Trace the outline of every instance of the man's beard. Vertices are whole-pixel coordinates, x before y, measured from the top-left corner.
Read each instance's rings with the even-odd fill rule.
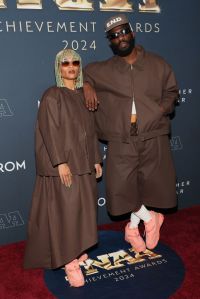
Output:
[[[128,45],[128,47],[124,48],[125,49],[119,47],[119,43],[118,45],[112,44],[110,44],[110,46],[114,54],[122,57],[128,56],[130,53],[131,55],[131,53],[135,46],[135,38],[131,38],[129,41],[125,41]]]

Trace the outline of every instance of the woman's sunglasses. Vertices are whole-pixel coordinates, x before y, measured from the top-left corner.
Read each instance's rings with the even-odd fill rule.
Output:
[[[71,65],[74,66],[79,66],[80,65],[80,61],[79,60],[75,60],[73,61],[63,61],[62,60],[61,65],[66,67]]]

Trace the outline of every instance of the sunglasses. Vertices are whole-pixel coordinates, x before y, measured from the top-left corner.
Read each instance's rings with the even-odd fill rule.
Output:
[[[128,34],[132,32],[132,31],[131,29],[127,27],[128,28],[124,28],[117,32],[109,33],[107,36],[108,39],[110,40],[117,39],[119,36]]]
[[[63,61],[62,60],[61,65],[67,67],[71,65],[74,66],[79,66],[80,65],[80,61],[79,60],[75,60],[73,61]]]

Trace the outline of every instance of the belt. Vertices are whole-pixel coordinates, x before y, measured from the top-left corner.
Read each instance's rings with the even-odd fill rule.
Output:
[[[137,123],[135,122],[133,123],[131,123],[130,131],[130,135],[133,136],[137,136],[138,134],[138,130]]]

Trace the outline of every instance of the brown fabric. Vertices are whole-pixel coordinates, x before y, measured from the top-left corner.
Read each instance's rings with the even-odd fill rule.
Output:
[[[103,140],[114,141],[130,142],[130,137],[129,132],[131,111],[133,96],[135,102],[137,117],[139,137],[142,140],[152,138],[152,131],[154,137],[161,135],[168,134],[170,130],[169,114],[173,111],[175,102],[178,96],[178,89],[173,71],[163,58],[155,54],[145,51],[141,46],[137,46],[137,61],[132,65],[126,63],[123,57],[115,56],[105,61],[92,63],[87,66],[84,71],[84,80],[92,85],[95,89],[100,103],[97,111],[95,115],[98,137]]]
[[[28,236],[24,261],[25,268],[34,268],[38,267],[47,268],[56,268],[68,263],[79,256],[83,252],[90,247],[94,245],[97,241],[96,215],[97,203],[96,181],[94,173],[80,176],[76,175],[72,176],[72,185],[69,189],[62,184],[59,177],[45,177],[37,176],[32,202],[31,212],[29,220],[28,231]]]
[[[44,267],[45,268],[56,268],[68,263],[79,256],[83,252],[97,242],[97,234],[96,215],[97,201],[96,182],[94,170],[94,164],[101,161],[94,126],[93,114],[86,109],[84,104],[82,90],[73,91],[66,88],[51,87],[45,93],[42,99],[39,110],[36,128],[36,165],[37,175],[35,188],[32,200],[32,204],[28,229],[28,237],[24,264],[26,268]],[[72,178],[72,185],[69,189],[62,184],[57,169],[57,164],[67,162],[73,175]]]
[[[143,204],[155,207],[164,208],[168,208],[176,206],[175,174],[170,152],[168,136],[170,129],[170,123],[169,114],[173,111],[175,102],[178,97],[178,89],[173,71],[169,65],[164,59],[157,55],[146,51],[140,46],[136,46],[137,54],[136,62],[132,65],[128,64],[122,57],[115,56],[105,61],[92,63],[87,66],[84,71],[85,81],[90,83],[96,90],[98,99],[100,103],[95,114],[95,122],[99,139],[108,140],[108,148],[106,176],[107,203],[110,214],[117,215],[136,210]],[[137,127],[131,126],[130,121],[132,104],[133,98],[136,106],[137,122]]]
[[[99,152],[98,143],[94,127],[94,115],[87,110],[84,104],[82,89],[74,91],[66,88],[50,87],[44,94],[41,101],[38,113],[38,117],[36,127],[36,133],[35,137],[36,141],[36,170],[38,175],[51,176],[58,176],[57,165],[66,162],[69,166],[73,174],[82,174],[91,173],[94,169],[94,164],[101,162],[101,157]]]
[[[160,208],[171,208],[176,206],[176,183],[175,170],[173,165],[168,136],[164,135],[165,136],[159,136],[142,142],[137,136],[131,136],[130,139],[131,140],[130,144],[115,142],[109,142],[107,151],[106,182],[107,205],[109,212],[113,215],[119,215],[133,211],[136,211],[140,208],[141,204],[148,206]]]
[[[130,131],[130,135],[133,136],[138,136],[138,129],[136,121],[135,123],[131,123]]]

